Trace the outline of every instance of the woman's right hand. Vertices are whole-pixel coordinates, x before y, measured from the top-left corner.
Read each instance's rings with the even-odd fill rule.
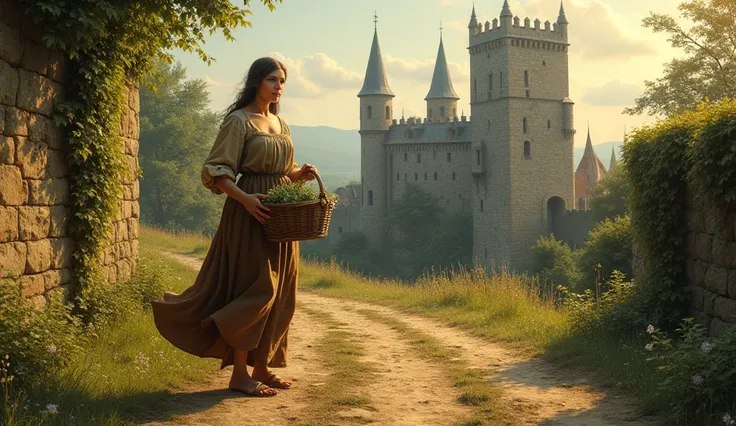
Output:
[[[246,194],[241,202],[241,203],[252,216],[256,218],[262,225],[267,220],[271,218],[265,213],[271,210],[269,208],[261,204],[261,200],[265,199],[266,197],[264,194],[257,193],[253,194]]]

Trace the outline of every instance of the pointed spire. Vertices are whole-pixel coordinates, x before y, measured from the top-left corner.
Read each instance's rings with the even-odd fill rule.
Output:
[[[442,37],[440,37],[440,42],[432,80],[429,92],[425,98],[425,100],[432,99],[440,99],[444,98],[459,99],[453,87],[450,76],[443,45]]]
[[[593,183],[597,182],[605,175],[606,171],[605,167],[596,154],[593,148],[589,124],[588,127],[588,132],[586,144],[583,156],[581,159],[575,174],[581,174],[585,175],[588,182]]]
[[[507,16],[510,17],[513,17],[513,15],[510,9],[508,2],[508,0],[504,0],[504,3],[500,17],[505,17]]]
[[[608,172],[613,172],[617,167],[617,161],[615,153],[615,148],[613,144],[612,146],[611,158],[610,160]]]
[[[565,14],[564,7],[562,2],[561,0],[559,15],[557,20],[557,24],[569,24]]]
[[[374,30],[374,35],[367,67],[363,87],[357,96],[374,95],[382,95],[395,96],[389,87],[384,68],[377,34],[377,30]]]
[[[476,15],[474,3],[473,1],[472,13],[471,14],[471,18],[476,18]]]
[[[473,2],[473,6],[470,20],[467,28],[474,29],[477,27],[478,23],[476,17],[476,15],[474,3]]]

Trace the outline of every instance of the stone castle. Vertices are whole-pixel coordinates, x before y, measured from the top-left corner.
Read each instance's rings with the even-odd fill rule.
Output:
[[[470,89],[471,119],[457,110],[458,96],[453,87],[441,36],[432,80],[426,98],[426,118],[415,117],[394,119],[393,97],[383,65],[377,30],[374,34],[363,86],[360,91],[361,183],[359,188],[340,188],[337,193],[356,202],[336,211],[333,217],[332,238],[347,230],[359,230],[365,233],[373,247],[380,247],[388,236],[383,220],[393,201],[401,196],[408,184],[416,185],[438,198],[447,210],[466,209],[473,212],[473,255],[475,263],[523,268],[530,261],[532,247],[540,236],[552,234],[574,246],[581,244],[594,224],[589,208],[590,188],[605,175],[606,169],[593,151],[589,133],[584,157],[574,173],[574,102],[569,98],[568,41],[568,22],[562,4],[555,23],[519,19],[512,14],[509,4],[505,0],[499,19],[483,23],[477,18],[474,7],[469,21]]]

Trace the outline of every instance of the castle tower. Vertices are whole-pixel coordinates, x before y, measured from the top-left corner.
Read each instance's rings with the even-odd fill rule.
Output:
[[[589,210],[591,193],[593,188],[606,174],[606,170],[602,162],[596,154],[593,148],[590,134],[590,130],[588,127],[588,134],[584,153],[575,172],[575,188],[576,206],[578,210]]]
[[[379,247],[384,243],[385,233],[382,225],[387,206],[387,185],[385,172],[387,165],[384,143],[393,115],[391,99],[395,96],[389,87],[384,69],[376,28],[375,30],[363,86],[357,96],[360,98],[361,171],[362,196],[360,213],[361,217],[361,231],[366,234],[372,247]]]
[[[472,146],[474,257],[476,262],[487,265],[507,265],[514,269],[527,267],[531,258],[531,248],[540,236],[554,233],[562,216],[574,206],[573,147],[574,143],[573,102],[569,98],[567,21],[562,10],[554,26],[547,21],[525,19],[523,23],[513,16],[509,3],[505,0],[500,16],[500,27],[494,23],[469,34]],[[471,16],[471,24],[479,19]]]
[[[443,45],[442,36],[441,36],[431,85],[428,93],[425,98],[427,105],[427,118],[432,121],[440,120],[445,121],[448,117],[453,118],[457,116],[457,102],[459,99],[453,87],[450,76]]]

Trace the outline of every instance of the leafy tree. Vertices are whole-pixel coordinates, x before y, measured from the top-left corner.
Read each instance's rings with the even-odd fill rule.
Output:
[[[606,219],[589,232],[589,238],[582,250],[579,263],[582,274],[582,281],[577,289],[594,288],[597,274],[596,265],[600,264],[600,278],[601,282],[608,280],[614,270],[620,271],[627,277],[632,277],[632,261],[633,263],[631,220],[628,215],[611,219]]]
[[[682,49],[687,55],[683,58],[676,58],[664,66],[664,75],[655,81],[645,81],[645,93],[635,101],[635,106],[624,109],[624,113],[637,115],[646,111],[651,115],[663,114],[669,116],[695,109],[698,104],[706,98],[713,101],[736,96],[736,36],[736,3],[732,0],[694,0],[679,4],[678,8],[684,17],[693,22],[692,28],[686,30],[671,16],[653,13],[643,20],[643,25],[651,29],[656,33],[665,33],[669,35],[668,40],[673,47]]]
[[[631,190],[625,170],[620,164],[614,171],[608,173],[592,190],[591,203],[592,211],[596,221],[599,222],[607,218],[613,219],[618,216],[626,215],[628,211],[627,201]]]
[[[186,70],[179,64],[171,65],[159,61],[155,70],[157,91],[153,90],[146,85],[141,87],[140,138],[139,158],[142,171],[140,203],[143,221],[156,226],[194,231],[210,234],[214,232],[218,223],[224,198],[214,196],[201,184],[200,175],[202,164],[210,149],[217,132],[218,117],[207,108],[208,96],[205,82],[201,80],[186,80]]]
[[[531,272],[539,277],[540,281],[550,281],[554,284],[569,287],[576,285],[580,278],[580,274],[577,263],[577,255],[564,241],[558,240],[552,235],[549,237],[541,236],[532,249],[534,256],[532,264]]]

